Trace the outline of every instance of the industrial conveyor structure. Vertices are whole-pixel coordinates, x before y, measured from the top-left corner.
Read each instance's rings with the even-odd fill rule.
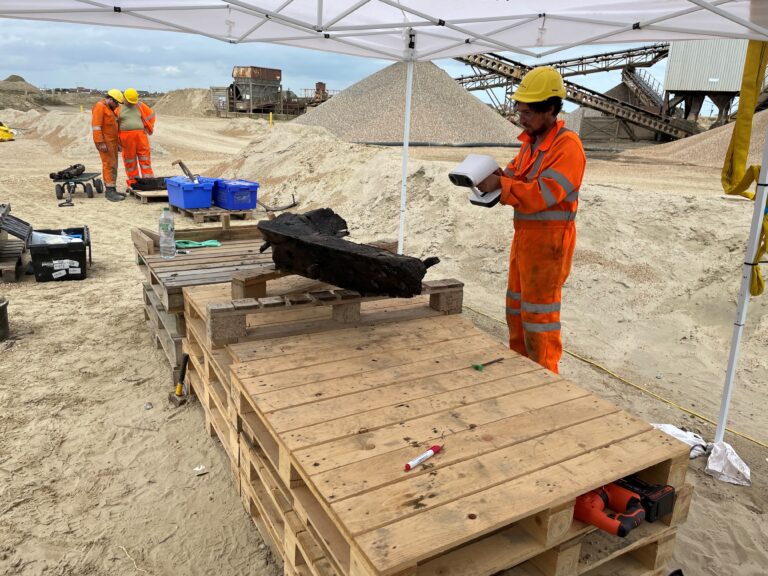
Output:
[[[662,96],[647,75],[638,74],[636,68],[652,66],[668,54],[668,44],[659,44],[642,48],[559,61],[548,64],[559,70],[564,77],[622,69],[624,81],[642,103],[643,107],[630,104],[589,89],[566,80],[566,99],[579,105],[591,108],[615,117],[621,121],[638,125],[670,138],[679,139],[700,132],[695,124],[661,114]],[[478,72],[474,75],[456,79],[468,90],[486,90],[491,94],[490,88],[506,87],[506,99],[503,103],[493,95],[494,104],[506,117],[512,117],[509,100],[514,88],[532,67],[493,53],[467,56],[455,59],[471,66]]]

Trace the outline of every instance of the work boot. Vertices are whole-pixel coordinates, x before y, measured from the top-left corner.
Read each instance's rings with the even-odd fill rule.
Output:
[[[106,199],[112,202],[116,202],[121,201],[125,199],[124,195],[119,194],[114,186],[107,186],[105,189],[105,195]]]

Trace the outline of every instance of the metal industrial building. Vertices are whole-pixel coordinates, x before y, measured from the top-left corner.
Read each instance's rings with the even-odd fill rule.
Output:
[[[670,47],[664,84],[664,112],[672,113],[676,108],[681,109],[683,118],[697,120],[700,114],[704,99],[708,97],[718,107],[718,116],[714,126],[727,122],[734,100],[739,93],[747,47],[747,40],[718,39],[714,40],[675,42]]]

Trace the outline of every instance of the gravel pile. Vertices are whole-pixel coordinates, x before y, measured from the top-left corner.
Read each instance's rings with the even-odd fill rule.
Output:
[[[215,110],[211,102],[209,89],[182,89],[169,92],[158,100],[155,104],[153,108],[158,114],[162,114],[174,116],[195,117],[215,116]]]
[[[734,122],[688,138],[652,147],[624,152],[624,156],[641,158],[701,166],[718,168],[722,167],[725,156],[727,152],[734,126]],[[757,164],[761,162],[765,136],[768,129],[768,110],[755,114],[753,121],[751,142],[748,160],[748,164]]]
[[[428,142],[441,144],[492,143],[515,143],[520,130],[504,119],[463,88],[444,71],[430,62],[414,64],[414,70],[410,142]],[[403,137],[406,67],[406,63],[396,63],[360,81],[293,121],[300,124],[324,127],[341,139],[350,142],[402,142]]]

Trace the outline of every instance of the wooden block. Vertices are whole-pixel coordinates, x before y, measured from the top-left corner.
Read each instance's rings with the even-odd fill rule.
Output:
[[[647,569],[651,570],[664,569],[674,553],[675,533],[663,537],[656,541],[629,552],[632,556],[641,562]]]
[[[260,306],[264,308],[272,308],[279,307],[287,305],[284,297],[276,296],[274,297],[266,297],[258,299]]]
[[[363,296],[359,292],[352,290],[341,289],[337,289],[332,292],[337,295],[341,300],[348,300],[357,298],[361,298]]]
[[[289,294],[285,296],[285,298],[291,306],[303,304],[308,304],[314,301],[312,297],[308,294],[304,293],[305,294]]]
[[[236,310],[241,310],[258,309],[261,307],[259,303],[257,298],[249,298],[233,299],[232,304]]]
[[[456,290],[458,291],[443,292],[430,294],[430,307],[435,310],[448,314],[456,314],[461,313],[463,302],[463,290]]]
[[[245,298],[261,298],[267,295],[266,281],[262,281],[246,283],[245,281],[233,277],[231,285],[231,294],[233,300]]]
[[[572,503],[546,510],[531,517],[526,518],[520,521],[520,525],[543,545],[548,548],[555,542],[562,540],[563,536],[568,532],[573,522],[574,503]]]
[[[337,304],[332,307],[332,317],[334,321],[344,323],[352,323],[360,321],[361,315],[361,302],[353,302],[355,303],[343,304]]]
[[[669,526],[676,526],[685,522],[688,516],[691,502],[694,490],[692,484],[687,484],[676,490],[676,493],[674,507],[672,513],[661,519],[663,523]]]
[[[155,253],[155,247],[154,242],[141,228],[133,228],[131,231],[131,237],[134,245],[141,255],[151,255]]]
[[[538,555],[531,559],[531,563],[540,571],[543,576],[571,576],[575,574],[578,568],[580,553],[580,542],[577,538],[573,540],[553,547]]]

